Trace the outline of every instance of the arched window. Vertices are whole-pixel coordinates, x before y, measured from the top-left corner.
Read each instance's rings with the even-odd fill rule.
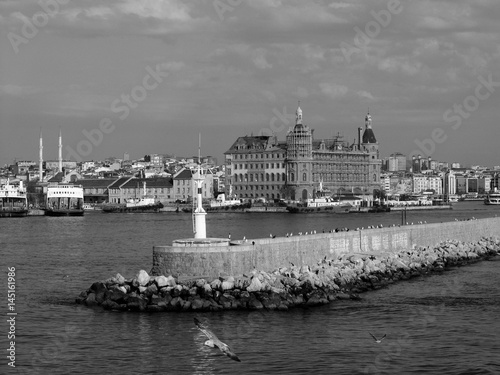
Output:
[[[290,181],[294,181],[294,173],[292,173],[294,172],[290,173]]]
[[[303,181],[307,181],[307,173],[304,172],[303,175]]]
[[[282,173],[282,181],[285,181],[286,180],[286,176],[285,173]]]
[[[245,182],[249,181],[248,180],[248,174],[245,174]]]
[[[275,178],[274,173],[271,173],[271,181],[274,181]]]
[[[269,173],[266,173],[266,181],[270,181],[269,180],[270,176],[269,178]]]
[[[377,176],[375,173],[373,176],[373,181],[377,181]]]
[[[276,176],[276,181],[280,181],[280,173],[277,173]]]
[[[234,176],[235,180],[233,181],[238,182],[238,175],[237,174]]]

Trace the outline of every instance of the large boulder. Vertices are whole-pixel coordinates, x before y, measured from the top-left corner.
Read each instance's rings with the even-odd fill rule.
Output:
[[[137,281],[140,286],[145,286],[149,283],[150,279],[150,277],[146,271],[145,270],[141,270],[137,273],[136,278]]]
[[[261,291],[263,286],[262,285],[262,284],[258,277],[253,277],[250,284],[246,289],[249,292],[254,292]]]

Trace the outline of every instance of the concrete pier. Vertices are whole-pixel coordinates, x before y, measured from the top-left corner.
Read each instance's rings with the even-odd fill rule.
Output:
[[[215,246],[198,246],[194,244],[187,246],[153,246],[153,267],[151,271],[152,275],[171,275],[175,277],[217,277],[221,275],[242,275],[254,269],[269,270],[294,264],[298,266],[315,264],[318,260],[325,257],[332,258],[353,254],[365,253],[373,255],[396,252],[420,246],[433,246],[443,241],[451,239],[469,242],[500,234],[500,217],[486,219],[393,227],[334,233],[323,233],[289,237],[250,239],[240,245],[226,246],[219,243]]]

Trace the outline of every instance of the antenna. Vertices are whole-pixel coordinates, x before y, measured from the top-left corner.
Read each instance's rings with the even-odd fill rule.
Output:
[[[201,131],[199,134],[199,141],[198,156],[198,164],[202,165],[201,164]]]

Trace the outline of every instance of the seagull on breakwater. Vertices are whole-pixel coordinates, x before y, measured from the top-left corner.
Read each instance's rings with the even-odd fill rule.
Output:
[[[220,349],[220,351],[230,358],[236,361],[241,362],[241,361],[235,353],[231,351],[228,345],[219,340],[216,335],[205,326],[196,318],[194,318],[195,325],[207,336],[209,340],[207,340],[204,344],[212,348],[216,347]]]
[[[375,341],[377,343],[381,343],[381,342],[386,336],[386,334],[385,334],[379,339],[377,339],[374,335],[369,332],[369,333]]]

